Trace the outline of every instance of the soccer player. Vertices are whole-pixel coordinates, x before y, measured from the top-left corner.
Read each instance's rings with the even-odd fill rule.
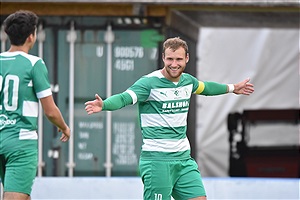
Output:
[[[29,11],[20,10],[10,15],[5,19],[4,24],[5,31],[9,38],[11,45],[9,50],[0,54],[0,131],[0,171],[1,179],[4,189],[4,200],[31,200],[30,195],[37,170],[38,152],[37,120],[38,116],[38,98],[40,101],[46,117],[63,133],[60,139],[63,143],[69,140],[70,134],[70,129],[64,120],[60,112],[53,99],[48,78],[48,72],[45,63],[41,58],[28,54],[29,50],[34,46],[37,36],[36,34],[38,19],[37,15]]]
[[[142,77],[126,90],[122,93],[113,95],[103,101],[97,94],[95,96],[96,100],[85,102],[85,109],[89,115],[104,110],[114,111],[128,105],[138,104],[141,130],[143,141],[139,165],[140,172],[144,187],[144,191],[143,195],[145,200],[170,200],[171,196],[177,200],[206,200],[206,194],[198,167],[197,163],[190,157],[190,145],[186,135],[187,123],[187,118],[191,94],[206,95],[218,95],[230,93],[249,95],[254,91],[254,86],[249,82],[250,78],[235,84],[224,84],[213,82],[203,82],[191,75],[183,72],[189,59],[188,47],[185,41],[177,37],[167,39],[163,45],[163,53],[162,57],[164,64],[163,68]]]

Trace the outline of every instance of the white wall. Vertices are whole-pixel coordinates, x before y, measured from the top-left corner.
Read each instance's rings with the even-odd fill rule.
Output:
[[[224,83],[235,83],[250,77],[252,82],[255,86],[255,92],[250,96],[238,96],[231,94],[214,97],[197,96],[197,120],[196,125],[197,159],[201,172],[203,176],[228,176],[229,160],[229,147],[227,125],[227,115],[231,112],[242,112],[246,109],[276,109],[299,108],[299,29],[265,29],[221,28],[201,28],[199,37],[198,52],[197,78],[203,80],[214,81]],[[287,141],[284,142],[299,144],[299,127],[294,127],[291,131],[272,135],[280,146],[283,137]],[[255,139],[264,141],[271,138],[262,134]]]
[[[115,199],[132,200],[139,199],[143,199],[143,188],[141,180],[139,177],[118,177],[114,178],[94,177],[76,177],[72,178],[64,177],[42,177],[40,178],[36,178],[33,188],[32,195],[32,200],[61,200],[65,199],[80,200],[95,199],[93,200]],[[294,179],[258,178],[204,178],[203,180],[209,200],[215,200],[219,199],[226,200],[260,199],[277,199],[294,200],[299,199],[299,179]]]

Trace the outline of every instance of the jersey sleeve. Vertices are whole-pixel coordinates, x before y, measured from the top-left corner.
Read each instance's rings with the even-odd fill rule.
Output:
[[[145,77],[143,77],[141,78],[135,82],[132,86],[128,88],[127,92],[132,96],[133,100],[133,104],[135,104],[137,102],[143,102],[147,100],[150,94],[150,88],[151,90],[149,83],[149,78]]]
[[[195,93],[197,94],[209,96],[219,95],[227,93],[227,84],[223,84],[215,82],[210,82],[204,81],[206,82],[199,81],[199,84],[197,89]]]
[[[46,97],[52,95],[50,84],[48,77],[48,71],[44,62],[42,59],[39,59],[34,65],[32,71],[32,76],[33,86],[36,94],[38,98],[41,98]]]
[[[139,101],[146,101],[149,95],[149,87],[147,87],[147,77],[146,79],[142,77],[138,80],[124,92],[122,93],[116,94],[108,98],[103,101],[103,108],[101,109],[111,111],[120,109],[128,105],[132,105],[138,102]]]
[[[112,96],[108,98],[103,101],[103,106],[102,110],[105,110],[112,111],[120,109],[128,105],[132,104],[133,100],[131,96],[128,92],[125,91],[125,92],[118,94]]]

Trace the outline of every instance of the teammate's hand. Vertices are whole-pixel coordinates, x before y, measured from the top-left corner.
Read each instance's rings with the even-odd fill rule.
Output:
[[[64,130],[58,129],[59,132],[62,132],[62,137],[61,135],[60,139],[62,142],[67,142],[69,140],[70,136],[70,132],[71,132],[69,127],[67,126],[68,127]]]

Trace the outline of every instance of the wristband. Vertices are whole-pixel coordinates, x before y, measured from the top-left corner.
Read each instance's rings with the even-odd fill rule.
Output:
[[[234,89],[234,84],[227,84],[228,88],[228,93],[233,93],[233,92],[235,88]]]

